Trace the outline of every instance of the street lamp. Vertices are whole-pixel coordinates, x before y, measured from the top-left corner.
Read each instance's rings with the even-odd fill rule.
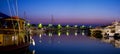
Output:
[[[38,28],[42,28],[42,24],[41,22],[38,26]]]

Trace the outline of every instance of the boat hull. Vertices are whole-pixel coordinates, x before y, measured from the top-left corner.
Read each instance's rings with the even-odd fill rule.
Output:
[[[24,52],[25,51],[29,48],[30,43],[26,43],[24,44],[12,46],[0,46],[0,52],[5,53],[11,52],[12,53]]]

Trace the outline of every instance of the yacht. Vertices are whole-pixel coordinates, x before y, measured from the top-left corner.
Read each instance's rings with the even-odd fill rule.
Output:
[[[0,51],[12,51],[23,48],[28,47],[30,44],[30,35],[27,27],[26,26],[26,20],[18,17],[11,17],[9,18],[1,18],[0,21]]]

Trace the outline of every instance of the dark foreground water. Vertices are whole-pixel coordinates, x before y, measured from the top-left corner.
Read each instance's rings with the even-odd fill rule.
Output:
[[[42,34],[32,36],[32,41],[33,41],[31,45],[30,45],[28,50],[22,54],[120,54],[120,41],[118,40],[113,39],[115,38],[110,37],[101,39],[97,39],[93,37],[91,37],[87,35],[86,36],[87,32],[83,31],[75,32],[70,31],[68,32],[63,32],[65,33],[59,32],[54,33],[54,34],[49,32],[45,34],[41,35]]]

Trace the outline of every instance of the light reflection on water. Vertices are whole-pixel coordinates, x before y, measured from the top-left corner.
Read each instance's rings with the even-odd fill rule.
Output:
[[[30,45],[29,49],[32,53],[33,54],[65,54],[63,53],[68,54],[76,54],[74,53],[83,54],[120,54],[120,40],[116,40],[112,37],[107,38],[97,39],[93,37],[88,36],[87,31],[83,30],[81,31],[80,29],[80,33],[77,29],[76,31],[72,32],[74,31],[69,31],[63,32],[57,31],[57,33],[49,32],[42,35],[41,34],[33,36],[32,37],[34,43]]]
[[[103,38],[102,39],[101,41],[112,44],[115,48],[120,48],[120,39],[114,39],[114,37],[108,37],[106,38],[107,37]]]
[[[69,54],[73,54],[77,53],[82,54],[120,54],[120,48],[117,47],[120,47],[120,40],[116,40],[112,37],[106,38],[108,39],[103,38],[101,39],[97,39],[93,37],[91,37],[87,35],[87,31],[83,30],[79,32],[77,30],[73,32],[68,31],[64,32],[62,32],[58,31],[56,34],[51,32],[44,34],[46,35],[42,35],[40,34],[39,36],[35,35],[37,36],[33,36],[33,40],[34,38],[36,45],[35,43],[35,47],[34,45],[30,45],[30,48],[29,48],[33,53],[34,54],[41,54],[39,53],[44,54],[63,54],[63,53],[67,54],[65,53]],[[116,47],[118,48],[115,48]]]

